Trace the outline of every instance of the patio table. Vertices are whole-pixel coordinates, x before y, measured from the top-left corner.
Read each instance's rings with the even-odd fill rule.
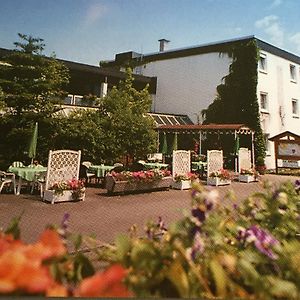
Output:
[[[17,190],[16,194],[19,195],[20,193],[22,183],[22,179],[23,180],[30,182],[33,182],[35,179],[37,174],[42,172],[46,172],[47,171],[47,167],[40,166],[32,167],[14,167],[10,166],[7,171],[13,173],[18,176]]]
[[[105,177],[106,174],[114,168],[114,166],[104,165],[93,165],[88,168],[89,172],[90,171],[96,175],[96,177],[101,178]]]
[[[163,169],[168,168],[169,165],[164,163],[154,163],[147,162],[143,163],[143,164],[146,169]]]

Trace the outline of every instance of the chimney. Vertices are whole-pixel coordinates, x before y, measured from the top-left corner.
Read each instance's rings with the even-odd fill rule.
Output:
[[[161,39],[159,40],[158,40],[160,44],[159,45],[159,52],[163,52],[163,51],[167,50],[166,47],[167,45],[170,41],[171,40]]]

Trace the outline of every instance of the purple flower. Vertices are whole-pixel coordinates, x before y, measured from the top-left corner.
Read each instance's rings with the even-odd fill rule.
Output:
[[[238,234],[238,239],[243,240],[250,243],[250,242],[254,242],[255,247],[262,253],[266,255],[270,258],[273,259],[277,259],[277,256],[272,250],[273,247],[279,244],[279,241],[272,236],[271,234],[255,225],[252,225],[251,227],[243,232],[241,229]]]
[[[65,230],[67,229],[70,215],[69,213],[65,213],[62,220],[61,224],[61,228]]]
[[[194,262],[196,258],[196,256],[199,252],[200,254],[204,252],[204,243],[201,237],[200,232],[197,232],[194,237],[193,245],[192,248],[189,249],[188,253],[190,257]]]
[[[165,223],[166,222],[162,221],[162,217],[160,215],[158,218],[158,222],[157,227],[162,231],[167,231],[167,228],[165,227]]]
[[[205,213],[206,212],[202,210],[198,207],[194,208],[192,210],[192,216],[195,217],[198,222],[202,223],[204,222],[206,218]]]

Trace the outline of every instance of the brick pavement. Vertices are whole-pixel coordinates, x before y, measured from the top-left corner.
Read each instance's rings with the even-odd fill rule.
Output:
[[[53,205],[41,201],[38,195],[21,194],[19,197],[11,194],[0,194],[0,226],[5,228],[13,217],[18,216],[24,211],[20,224],[21,228],[22,239],[28,242],[34,242],[47,224],[60,224],[63,216],[67,211],[70,215],[69,229],[73,232],[84,234],[96,234],[96,237],[102,242],[109,242],[113,241],[117,233],[126,232],[132,224],[137,224],[140,232],[142,231],[146,221],[151,219],[155,221],[160,215],[167,225],[175,221],[181,217],[183,209],[189,209],[191,200],[189,191],[170,190],[168,191],[158,191],[149,193],[135,194],[116,196],[107,196],[104,189],[96,188],[87,188],[86,200],[82,202],[72,202],[58,203]],[[222,200],[230,189],[237,194],[239,199],[243,199],[250,194],[262,189],[262,182],[245,184],[245,183],[234,182],[229,186],[223,186],[216,188],[219,190]],[[282,181],[290,180],[295,181],[296,177],[289,176],[264,175],[261,180],[269,180],[275,183]]]

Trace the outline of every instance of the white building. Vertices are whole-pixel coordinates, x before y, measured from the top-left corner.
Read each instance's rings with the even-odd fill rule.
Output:
[[[257,95],[260,109],[261,125],[266,138],[276,135],[284,131],[289,131],[300,135],[300,57],[285,51],[252,36],[242,38],[181,49],[164,51],[164,45],[170,41],[161,39],[159,52],[143,55],[132,52],[117,54],[115,61],[109,62],[108,65],[120,65],[131,60],[138,60],[139,64],[135,69],[135,73],[151,77],[157,77],[157,86],[156,93],[153,97],[152,112],[178,114],[186,114],[196,123],[201,121],[201,111],[207,108],[213,101],[216,95],[216,87],[222,82],[222,78],[229,73],[229,66],[233,60],[226,55],[219,55],[224,51],[224,47],[255,39],[260,51],[260,56],[258,68],[258,74]],[[267,149],[266,164],[268,168],[275,168],[274,148],[272,142],[267,141]]]

